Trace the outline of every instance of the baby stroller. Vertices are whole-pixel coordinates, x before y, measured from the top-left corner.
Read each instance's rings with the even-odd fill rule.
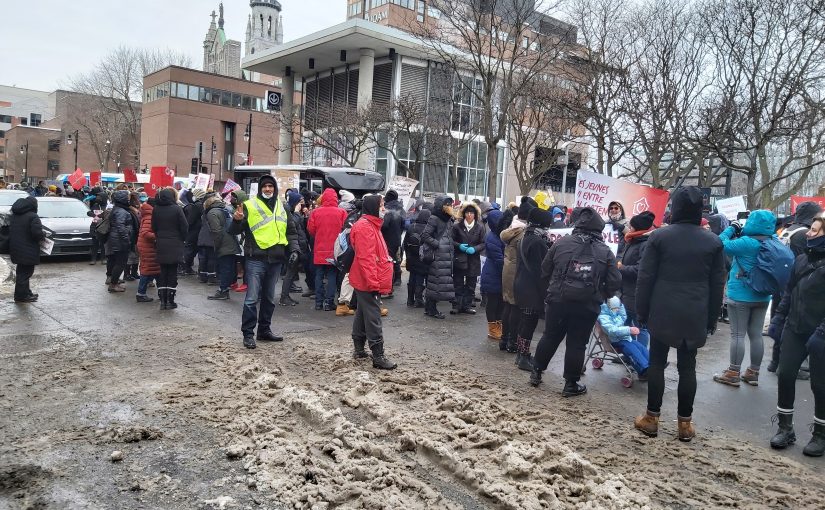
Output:
[[[602,369],[606,361],[622,365],[626,371],[626,375],[621,378],[620,382],[626,388],[633,387],[635,371],[631,365],[627,363],[621,353],[616,351],[610,342],[608,336],[597,321],[591,334],[586,358],[582,370],[582,374],[585,373],[589,361],[594,369]]]

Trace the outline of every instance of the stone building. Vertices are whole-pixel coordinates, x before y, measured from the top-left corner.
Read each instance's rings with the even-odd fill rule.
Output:
[[[237,78],[241,78],[240,60],[241,56],[241,41],[227,39],[224,29],[224,5],[220,2],[217,26],[215,21],[216,15],[214,10],[211,15],[212,20],[203,43],[203,71],[210,73]]]

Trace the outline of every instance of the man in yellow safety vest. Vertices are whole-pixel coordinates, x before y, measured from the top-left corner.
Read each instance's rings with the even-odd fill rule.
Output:
[[[291,216],[287,214],[283,202],[279,198],[276,180],[270,175],[265,175],[259,178],[257,194],[242,204],[234,211],[232,224],[229,231],[232,235],[244,234],[245,274],[248,287],[243,305],[242,322],[243,343],[246,348],[253,350],[256,346],[256,340],[281,342],[283,338],[271,332],[271,322],[276,303],[275,299],[276,287],[283,265],[298,258],[299,252],[296,227]],[[253,335],[257,323],[257,336]],[[257,306],[260,301],[260,314]]]

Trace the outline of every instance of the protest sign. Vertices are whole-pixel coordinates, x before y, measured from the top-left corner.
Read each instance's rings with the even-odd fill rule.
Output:
[[[162,166],[151,167],[150,174],[150,179],[148,185],[143,188],[149,197],[154,197],[160,189],[174,185],[174,170],[170,168]]]
[[[136,173],[133,169],[129,168],[124,168],[123,173],[123,182],[128,183],[133,183],[138,182],[138,179]]]
[[[586,171],[579,171],[577,175],[576,200],[575,207],[590,207],[603,217],[607,217],[609,204],[614,201],[619,202],[624,207],[626,216],[629,218],[646,211],[652,211],[656,216],[655,224],[661,224],[669,199],[669,192],[606,176],[598,173]]]
[[[78,168],[75,172],[68,177],[68,181],[74,190],[79,190],[87,184],[87,179],[84,174],[82,170]]]
[[[419,183],[419,181],[409,178],[401,176],[395,176],[389,183],[387,190],[393,189],[398,193],[399,201],[403,203],[406,200],[412,197],[414,191]]]
[[[102,182],[102,173],[101,171],[97,171],[95,172],[90,172],[89,183],[90,186],[97,186],[101,184]]]
[[[195,181],[194,189],[199,189],[205,191],[209,189],[210,181],[210,174],[197,174]]]
[[[802,203],[811,201],[818,203],[825,210],[825,197],[813,196],[797,196],[795,195],[790,197],[791,203],[791,213],[795,214],[797,207]]]
[[[616,256],[618,251],[618,247],[620,239],[620,234],[614,230],[612,224],[607,224],[602,233],[603,240]],[[563,228],[559,229],[549,229],[547,236],[550,240],[554,242],[561,238],[572,234],[573,228]]]
[[[733,221],[737,220],[738,213],[747,211],[747,207],[745,203],[744,196],[738,196],[725,199],[720,199],[715,202],[715,205],[719,213],[725,216],[728,220]]]

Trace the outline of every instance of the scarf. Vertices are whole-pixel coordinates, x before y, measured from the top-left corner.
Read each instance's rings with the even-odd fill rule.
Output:
[[[468,223],[465,219],[464,222],[465,226],[468,231],[472,230],[475,224],[475,221],[471,223]]]
[[[639,230],[635,231],[625,234],[625,242],[630,243],[635,239],[647,234],[655,229],[655,226],[645,230]]]

